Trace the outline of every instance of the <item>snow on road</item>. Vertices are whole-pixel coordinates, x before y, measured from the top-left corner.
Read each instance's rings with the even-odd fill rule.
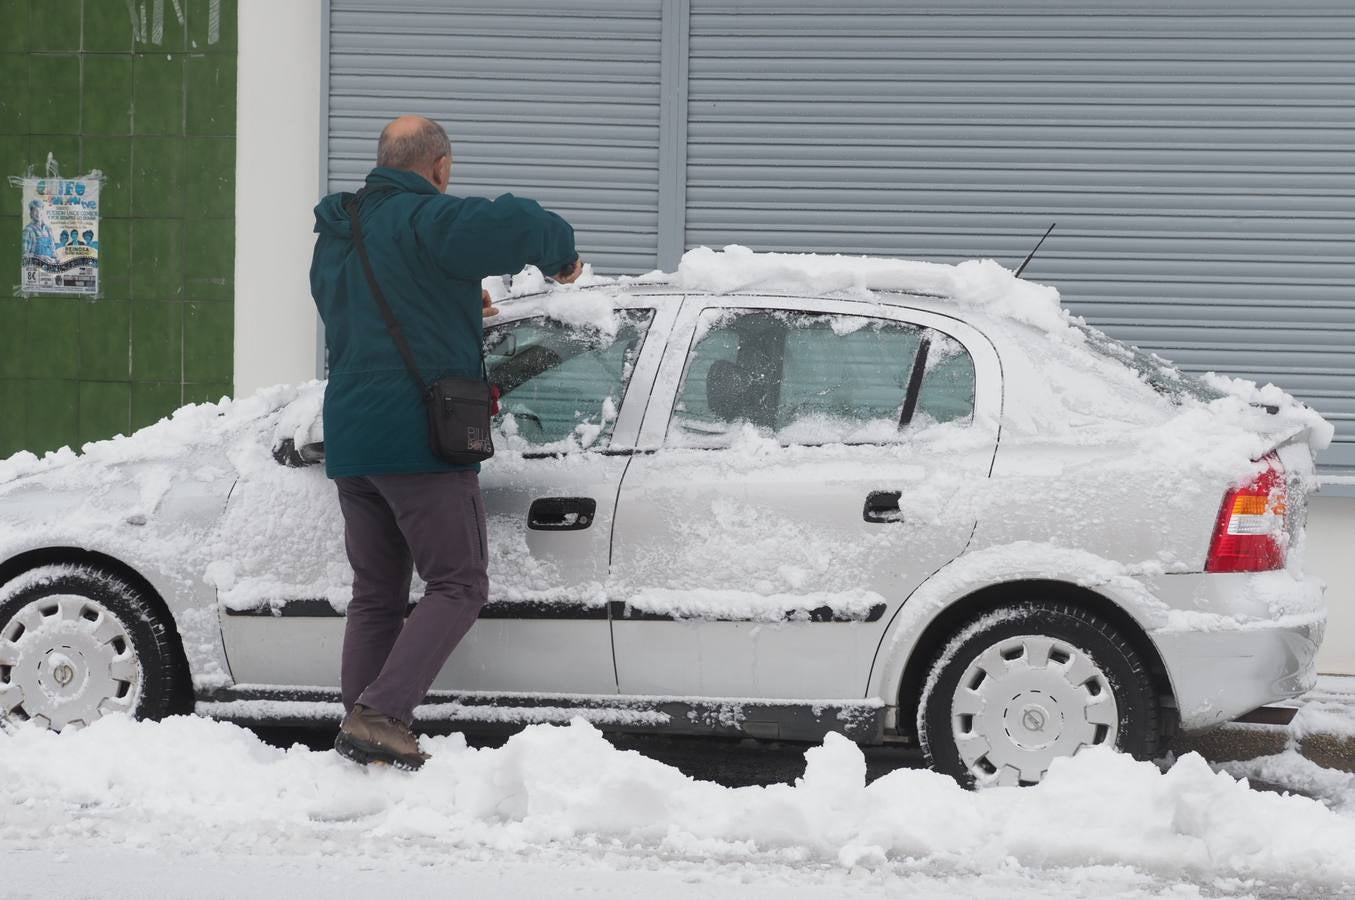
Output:
[[[808,752],[805,776],[794,785],[730,788],[689,778],[672,767],[611,745],[588,723],[531,727],[498,748],[472,749],[458,736],[428,739],[435,758],[418,774],[358,769],[329,753],[269,747],[241,728],[192,717],[146,724],[110,717],[81,732],[57,735],[24,726],[0,739],[0,897],[314,896],[675,897],[805,898],[830,896],[1047,897],[1349,896],[1355,889],[1355,786],[1329,781],[1327,802],[1254,790],[1189,755],[1167,770],[1102,751],[1059,761],[1041,786],[970,793],[931,771],[900,770],[866,785],[864,758],[853,744],[835,735]]]

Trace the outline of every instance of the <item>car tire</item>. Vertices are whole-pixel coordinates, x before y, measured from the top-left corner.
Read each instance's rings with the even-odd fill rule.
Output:
[[[959,630],[932,661],[918,709],[917,733],[928,764],[966,787],[1039,783],[1054,758],[1071,755],[1088,746],[1108,746],[1145,760],[1157,752],[1161,730],[1162,712],[1153,680],[1140,655],[1116,628],[1095,614],[1066,603],[1024,602],[986,613]]]
[[[0,719],[28,720],[55,730],[86,725],[107,714],[118,712],[142,719],[159,719],[172,712],[181,693],[170,626],[141,589],[109,571],[82,565],[53,565],[32,569],[0,587]]]

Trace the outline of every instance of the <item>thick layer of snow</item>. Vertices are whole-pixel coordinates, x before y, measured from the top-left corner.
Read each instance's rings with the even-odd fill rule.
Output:
[[[248,858],[247,872],[336,866],[400,870],[463,860],[496,862],[510,872],[522,864],[596,870],[603,885],[646,871],[661,873],[659,897],[688,877],[813,884],[834,895],[881,890],[946,896],[1042,896],[1147,896],[1180,883],[1171,896],[1198,896],[1186,883],[1225,893],[1347,894],[1355,888],[1355,815],[1302,797],[1258,793],[1189,755],[1164,774],[1154,766],[1100,750],[1055,763],[1046,782],[1035,788],[965,792],[946,777],[920,770],[899,770],[866,786],[864,760],[855,745],[835,735],[807,753],[807,772],[797,784],[733,789],[698,781],[631,751],[617,751],[587,724],[530,727],[499,749],[469,750],[458,735],[427,741],[435,756],[419,774],[357,769],[330,753],[272,749],[237,727],[191,718],[149,724],[115,718],[59,736],[27,727],[0,737],[0,854],[7,860],[36,860],[59,883],[52,848],[73,848],[75,860],[110,852],[150,852],[169,864],[188,856]]]
[[[1061,307],[1057,290],[1049,286],[1014,278],[1011,272],[993,260],[974,260],[952,265],[897,259],[837,255],[757,253],[736,244],[717,251],[702,246],[685,253],[671,282],[680,289],[718,293],[761,291],[797,293],[808,296],[841,295],[869,296],[871,291],[902,291],[934,294],[1032,326],[1056,336],[1070,332],[1071,315]]]

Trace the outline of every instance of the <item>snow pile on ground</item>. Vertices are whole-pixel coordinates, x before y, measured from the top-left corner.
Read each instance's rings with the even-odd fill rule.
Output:
[[[291,858],[338,856],[375,865],[430,863],[467,852],[500,856],[506,865],[544,851],[566,851],[578,858],[622,857],[628,866],[672,866],[693,861],[873,871],[875,878],[900,878],[920,867],[980,879],[1020,869],[1060,869],[1064,878],[1111,866],[1121,887],[1149,878],[1170,880],[1253,879],[1285,885],[1299,892],[1355,889],[1355,820],[1306,798],[1257,793],[1191,755],[1163,774],[1154,766],[1104,751],[1056,762],[1046,782],[1036,788],[965,792],[946,776],[902,769],[866,785],[864,759],[855,745],[835,734],[808,752],[806,774],[797,784],[733,789],[695,780],[632,751],[617,751],[590,725],[533,726],[498,749],[468,749],[459,735],[429,740],[434,757],[418,774],[357,769],[331,753],[273,749],[237,727],[188,717],[155,724],[110,717],[82,731],[58,735],[25,726],[0,737],[0,853],[64,846],[142,848],[166,856],[200,852]]]
[[[1299,740],[1312,735],[1325,735],[1347,740],[1355,740],[1355,677],[1320,676],[1315,688],[1298,700],[1299,711],[1290,727],[1291,733]]]
[[[1233,777],[1276,786],[1317,800],[1342,816],[1355,817],[1355,774],[1337,769],[1324,767],[1303,756],[1298,750],[1292,748],[1280,753],[1246,760],[1221,763],[1217,768]]]

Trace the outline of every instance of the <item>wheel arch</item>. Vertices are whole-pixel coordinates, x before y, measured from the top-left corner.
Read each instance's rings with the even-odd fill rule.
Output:
[[[99,569],[126,581],[140,592],[146,600],[163,619],[169,632],[168,639],[173,653],[174,677],[176,692],[172,705],[172,713],[187,713],[193,711],[194,697],[191,674],[177,619],[159,590],[139,571],[121,560],[109,555],[80,547],[59,546],[34,549],[23,552],[0,563],[0,588],[21,575],[39,567],[51,565],[84,565]]]
[[[939,611],[925,626],[909,652],[895,695],[898,711],[893,730],[895,734],[916,739],[916,715],[921,693],[932,663],[950,639],[974,618],[1015,602],[1037,599],[1058,601],[1084,609],[1105,619],[1121,633],[1147,665],[1164,710],[1164,725],[1169,734],[1175,727],[1175,693],[1162,655],[1144,628],[1123,606],[1104,594],[1082,585],[1050,578],[1022,578],[982,587],[958,598]]]

